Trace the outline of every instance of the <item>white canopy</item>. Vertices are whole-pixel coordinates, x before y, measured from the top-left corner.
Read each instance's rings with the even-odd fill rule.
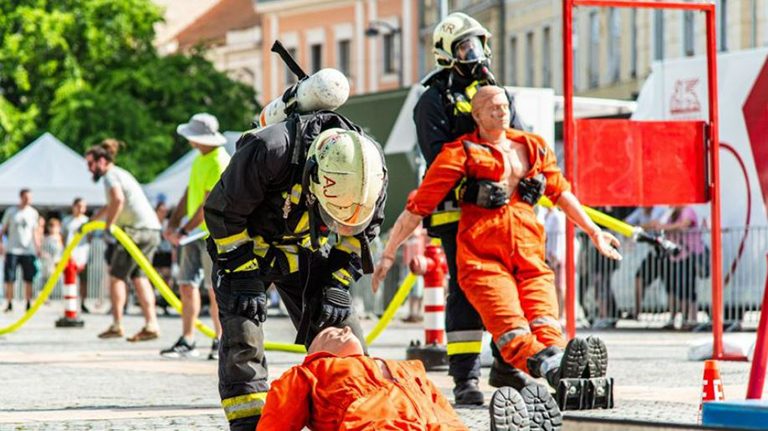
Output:
[[[29,188],[32,192],[32,205],[40,207],[69,207],[75,197],[83,197],[89,205],[103,205],[105,201],[105,193],[102,185],[93,182],[84,158],[68,147],[51,134],[47,132],[37,139],[0,166],[0,206],[16,205],[19,201],[19,191],[23,188]]]
[[[153,205],[159,200],[163,200],[171,206],[176,205],[188,185],[191,166],[197,154],[197,150],[191,150],[169,167],[158,175],[155,180],[148,184],[144,185],[144,190]],[[228,131],[223,133],[227,140],[225,147],[230,156],[235,150],[235,144],[242,133],[237,132]]]

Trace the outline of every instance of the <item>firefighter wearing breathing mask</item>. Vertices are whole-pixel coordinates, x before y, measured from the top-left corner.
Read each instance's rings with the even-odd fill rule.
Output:
[[[433,34],[433,47],[437,68],[421,82],[427,87],[414,109],[418,143],[428,167],[440,152],[444,144],[475,130],[470,101],[479,87],[497,84],[490,68],[490,49],[487,43],[491,35],[478,21],[463,13],[452,13],[437,25]],[[423,220],[431,236],[440,238],[448,263],[450,277],[446,307],[446,329],[449,372],[454,381],[454,398],[456,404],[483,404],[484,397],[478,386],[480,374],[480,357],[483,326],[480,316],[466,298],[459,286],[456,265],[456,236],[458,231],[460,187],[457,187],[441,202],[433,213]],[[524,374],[497,360],[491,370],[490,385],[497,386],[523,386]],[[525,126],[516,111],[513,95],[507,92],[509,103],[509,127],[525,131]],[[520,187],[522,193],[530,193],[534,203],[540,195],[541,186],[535,178],[521,180]]]
[[[344,117],[328,110],[308,115],[292,115],[285,121],[245,133],[240,139],[231,162],[205,203],[205,219],[211,234],[209,248],[221,278],[216,290],[223,332],[220,346],[219,389],[223,407],[231,430],[253,430],[258,422],[268,389],[262,325],[267,317],[267,286],[276,285],[298,333],[296,342],[307,346],[322,329],[331,326],[349,326],[365,347],[363,332],[351,306],[349,285],[373,269],[369,243],[378,234],[383,215],[387,174],[380,146]]]

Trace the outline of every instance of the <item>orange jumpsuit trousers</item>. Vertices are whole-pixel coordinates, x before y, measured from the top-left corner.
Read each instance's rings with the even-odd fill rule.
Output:
[[[565,347],[565,342],[558,319],[558,306],[553,272],[545,263],[545,235],[543,226],[537,219],[532,206],[521,200],[514,192],[508,204],[500,208],[488,209],[463,202],[457,240],[457,266],[460,285],[471,303],[480,314],[484,325],[491,334],[505,361],[517,368],[526,371],[528,358],[549,346]],[[482,142],[477,131],[459,137],[456,141],[446,144],[429,169],[415,196],[408,200],[406,210],[421,216],[427,216],[462,177],[480,180],[500,181],[505,172],[505,157],[494,145]],[[537,135],[508,128],[507,139],[522,143],[527,147],[530,169],[526,177],[544,174],[547,183],[544,194],[556,203],[563,191],[569,190],[570,186],[557,165],[554,151]]]
[[[383,361],[393,379],[385,377],[376,359],[360,355],[339,357],[327,352],[317,352],[306,357],[303,364],[293,367],[272,383],[257,427],[257,431],[300,431],[306,427],[314,431],[392,431],[396,430],[421,431],[468,431],[446,399],[427,377],[424,367],[420,361]]]

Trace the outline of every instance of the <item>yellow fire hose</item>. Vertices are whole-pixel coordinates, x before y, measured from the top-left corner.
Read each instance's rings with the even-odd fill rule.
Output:
[[[24,325],[38,310],[43,303],[47,300],[66,266],[72,252],[86,234],[98,230],[102,230],[106,227],[104,221],[95,221],[85,224],[66,247],[52,275],[29,309],[20,319],[8,326],[0,328],[0,335],[11,333],[16,331]],[[128,252],[148,277],[150,281],[158,290],[163,297],[177,312],[181,313],[182,304],[162,278],[127,234],[117,226],[112,226],[112,234]],[[393,318],[396,311],[404,301],[413,286],[416,277],[410,273],[398,290],[376,326],[367,336],[366,341],[369,345],[376,339]],[[296,344],[271,342],[267,341],[264,344],[265,350],[306,353],[305,346]],[[217,335],[212,329],[196,319],[195,327],[206,336],[213,338]]]
[[[601,212],[586,206],[581,206],[587,214],[595,223],[612,230],[622,235],[633,239],[639,228],[626,223]],[[549,208],[553,208],[554,204],[545,196],[542,197],[538,203],[543,206]]]
[[[84,225],[65,249],[52,275],[30,308],[20,319],[8,326],[0,328],[0,335],[15,332],[30,319],[47,299],[55,286],[68,261],[73,250],[80,241],[84,235],[96,230],[102,230],[106,227],[104,221],[94,221]],[[177,312],[181,313],[181,302],[172,291],[139,249],[125,232],[117,226],[112,226],[112,234],[136,261],[139,266],[147,275],[150,281],[163,297]],[[672,249],[675,245],[665,240],[648,236],[640,227],[633,226],[594,209],[584,206],[584,209],[592,220],[601,225],[627,237],[640,240]],[[378,323],[365,339],[368,345],[373,343],[389,323],[410,292],[416,279],[414,273],[409,273],[397,291]],[[305,346],[296,344],[265,341],[265,350],[306,353]],[[196,320],[195,327],[205,335],[212,338],[216,336],[211,328]],[[551,209],[555,205],[545,196],[538,203]]]

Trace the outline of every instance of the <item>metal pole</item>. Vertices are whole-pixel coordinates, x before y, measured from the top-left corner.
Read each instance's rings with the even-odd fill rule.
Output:
[[[405,86],[404,65],[405,60],[403,23],[404,22],[400,21],[399,27],[395,33],[397,33],[399,39],[400,51],[399,84],[399,88],[403,88]]]
[[[710,3],[696,3],[676,1],[633,0],[572,0],[572,6],[579,6],[606,7],[618,7],[641,8],[661,9],[694,10],[706,11],[714,6]]]
[[[722,341],[723,329],[722,255],[721,221],[720,206],[719,145],[718,90],[717,85],[717,50],[715,8],[710,4],[706,12],[708,76],[709,110],[709,134],[710,146],[709,151],[710,159],[711,181],[710,186],[712,231],[711,244],[711,258],[712,308],[711,312],[713,325],[713,359],[723,359],[723,345]]]
[[[573,134],[574,130],[572,101],[573,95],[573,64],[572,41],[572,15],[573,9],[572,0],[563,0],[563,47],[564,81],[563,85],[564,105],[563,137],[565,160],[565,172],[573,187],[572,191],[576,193],[576,185],[574,181],[574,149]],[[566,332],[569,339],[575,337],[576,330],[575,315],[576,308],[575,303],[574,225],[570,220],[566,220],[566,260],[565,264],[566,290],[565,306],[566,314]]]
[[[768,278],[767,276],[761,310],[756,342],[754,349],[754,354],[752,362],[746,397],[748,399],[761,399],[766,375],[766,367],[768,364]]]

